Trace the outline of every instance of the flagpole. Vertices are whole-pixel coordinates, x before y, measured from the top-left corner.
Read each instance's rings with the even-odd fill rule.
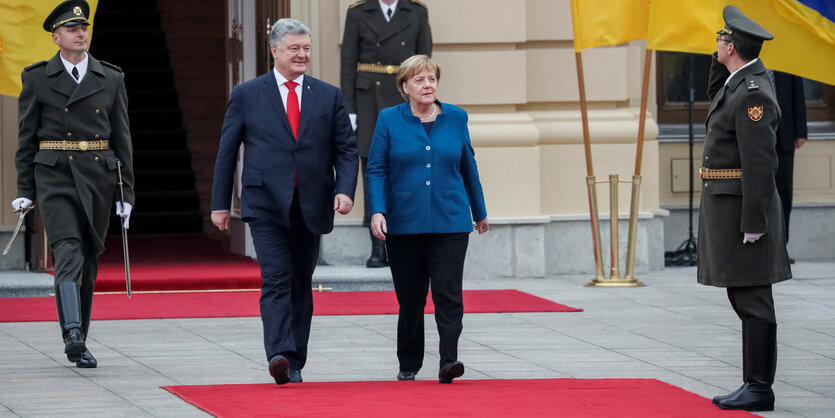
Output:
[[[593,172],[591,153],[590,138],[584,77],[581,51],[575,51],[580,101],[581,115],[587,176],[586,179],[588,191],[590,210],[590,222],[592,230],[593,240],[593,253],[594,251],[596,282],[605,279],[603,275],[602,252],[597,203],[596,181]]]
[[[650,78],[652,58],[652,50],[647,48],[645,54],[641,103],[640,107],[635,168],[635,173],[632,180],[632,192],[629,219],[629,230],[628,228],[626,271],[624,280],[637,285],[642,285],[634,279],[634,267],[638,220],[640,193],[642,181],[641,172],[643,148],[646,119],[646,112],[648,97],[649,78]]]

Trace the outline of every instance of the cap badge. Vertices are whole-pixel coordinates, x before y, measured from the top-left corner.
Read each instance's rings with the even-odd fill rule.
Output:
[[[748,106],[748,115],[751,120],[755,122],[760,121],[763,115],[763,105],[754,105],[752,106]]]
[[[82,11],[80,7],[77,6],[73,8],[73,13],[77,16],[81,16],[83,15]]]

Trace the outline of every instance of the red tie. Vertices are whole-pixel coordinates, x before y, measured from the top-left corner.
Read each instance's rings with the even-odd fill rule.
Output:
[[[287,100],[286,113],[295,139],[298,140],[298,134],[300,114],[298,97],[295,88],[299,84],[291,80],[284,83],[289,89]]]

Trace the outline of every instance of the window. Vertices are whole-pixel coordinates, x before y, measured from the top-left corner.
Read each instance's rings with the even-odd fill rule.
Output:
[[[688,124],[688,99],[690,95],[690,78],[692,73],[692,83],[694,98],[694,105],[693,120],[696,125],[702,124],[706,118],[709,105],[707,94],[707,80],[712,57],[710,55],[657,51],[657,89],[658,121],[662,124]],[[810,80],[804,80],[804,90],[807,102],[807,121],[835,121],[835,87]]]

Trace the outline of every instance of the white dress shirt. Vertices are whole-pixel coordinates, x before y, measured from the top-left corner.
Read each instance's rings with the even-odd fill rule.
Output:
[[[396,0],[390,5],[385,4],[382,0],[378,0],[379,3],[383,14],[387,22],[393,17],[394,13],[396,13],[396,7],[398,3],[398,0]],[[389,9],[391,9],[391,16],[389,16]]]
[[[273,70],[279,89],[285,111],[286,113],[287,107],[287,98],[289,93],[289,89],[284,83],[288,81],[284,76],[280,74],[276,68],[273,68]],[[302,94],[302,89],[304,74],[303,74],[291,81],[298,83],[295,89],[298,99],[299,109],[299,112],[301,108]]]
[[[85,52],[83,60],[79,64],[74,64],[70,62],[65,59],[59,54],[62,62],[66,70],[71,76],[75,80],[72,76],[72,70],[75,66],[79,74],[79,78],[76,80],[79,84],[86,74],[88,66],[88,54]]]

